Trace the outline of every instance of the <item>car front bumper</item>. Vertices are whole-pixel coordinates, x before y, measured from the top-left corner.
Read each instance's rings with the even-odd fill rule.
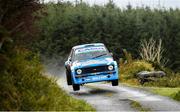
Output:
[[[74,84],[81,84],[90,83],[97,82],[106,81],[110,81],[118,79],[118,71],[117,70],[115,71],[101,72],[97,73],[93,73],[80,75],[74,75],[73,80]]]

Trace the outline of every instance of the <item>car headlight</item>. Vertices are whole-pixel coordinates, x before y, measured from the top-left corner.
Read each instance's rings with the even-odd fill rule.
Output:
[[[108,68],[108,70],[111,70],[109,71],[113,70],[114,66],[113,68],[113,65],[109,65]]]
[[[78,69],[76,70],[77,74],[81,74],[82,72],[82,70],[80,69]]]

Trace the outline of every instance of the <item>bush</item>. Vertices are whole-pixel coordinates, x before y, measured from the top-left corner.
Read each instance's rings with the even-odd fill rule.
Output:
[[[167,50],[163,48],[162,43],[162,39],[160,38],[158,43],[155,39],[151,38],[148,40],[141,40],[140,46],[140,50],[138,51],[140,51],[140,55],[142,59],[148,61],[155,62],[160,65],[163,66],[165,66],[167,64],[168,60],[164,58],[163,53]]]
[[[126,60],[120,59],[120,66],[119,70],[120,74],[120,81],[123,82],[131,84],[139,85],[138,78],[137,80],[136,74],[139,72],[143,71],[147,71],[160,70],[165,72],[166,74],[166,76],[162,78],[155,78],[154,81],[150,81],[145,83],[144,86],[148,86],[165,87],[180,87],[180,73],[175,73],[171,70],[167,68],[163,67],[159,64],[155,62],[149,61],[137,60],[133,60],[131,54],[129,53],[125,50],[123,50],[125,57]]]
[[[152,64],[149,63],[145,61],[139,60],[135,60],[131,62],[123,62],[123,61],[121,58],[120,65],[120,70],[119,68],[120,74],[120,80],[123,82],[133,82],[137,84],[137,80],[136,75],[138,72],[145,71],[153,71],[154,69],[152,65]]]
[[[150,86],[165,87],[180,87],[180,74],[179,73],[173,74],[175,73],[170,73],[172,74],[167,74],[167,76],[156,80],[157,81],[145,83],[144,85],[146,86]]]
[[[6,56],[7,59],[3,58],[1,58],[2,56],[0,58],[6,60],[6,64],[8,61],[8,65],[1,70],[0,85],[1,90],[0,93],[0,110],[93,110],[91,106],[87,105],[84,101],[77,100],[69,96],[57,85],[55,80],[53,79],[47,78],[47,77],[43,75],[43,67],[40,63],[38,56],[25,50],[17,50],[16,53],[10,56]]]
[[[178,100],[176,101],[180,101],[180,91],[179,91],[173,95],[173,99]]]

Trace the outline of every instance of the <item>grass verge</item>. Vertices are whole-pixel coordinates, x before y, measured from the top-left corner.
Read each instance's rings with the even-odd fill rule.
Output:
[[[70,96],[57,85],[56,80],[55,80],[44,75],[43,71],[43,67],[39,60],[38,56],[34,54],[25,51],[23,52],[17,51],[17,52],[12,55],[14,56],[7,56],[4,58],[5,56],[0,56],[1,62],[5,62],[2,64],[0,64],[0,76],[1,74],[0,81],[0,89],[1,87],[0,96],[0,111],[17,111],[19,110],[24,111],[28,110],[29,111],[94,111],[94,109],[88,104],[85,101],[76,99]]]
[[[172,88],[168,87],[170,88],[166,87],[146,87],[139,85],[140,86],[134,85],[132,85],[128,83],[122,83],[123,85],[135,88],[140,89],[151,92],[155,94],[162,95],[160,96],[165,96],[173,99],[177,101],[180,101],[180,87]]]
[[[151,110],[148,108],[143,107],[139,102],[132,100],[131,99],[131,104],[130,102],[131,107],[136,109],[141,112],[146,112]]]
[[[166,96],[178,101],[180,101],[180,88],[179,87],[177,88],[166,88],[156,87],[152,87],[150,91],[151,91],[156,94],[163,95],[161,96]]]

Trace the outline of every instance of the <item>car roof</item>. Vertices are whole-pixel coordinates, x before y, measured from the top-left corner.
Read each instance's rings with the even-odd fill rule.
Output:
[[[89,47],[100,46],[104,46],[104,44],[102,43],[92,43],[90,44],[84,44],[75,46],[71,49],[76,49],[80,48]]]

